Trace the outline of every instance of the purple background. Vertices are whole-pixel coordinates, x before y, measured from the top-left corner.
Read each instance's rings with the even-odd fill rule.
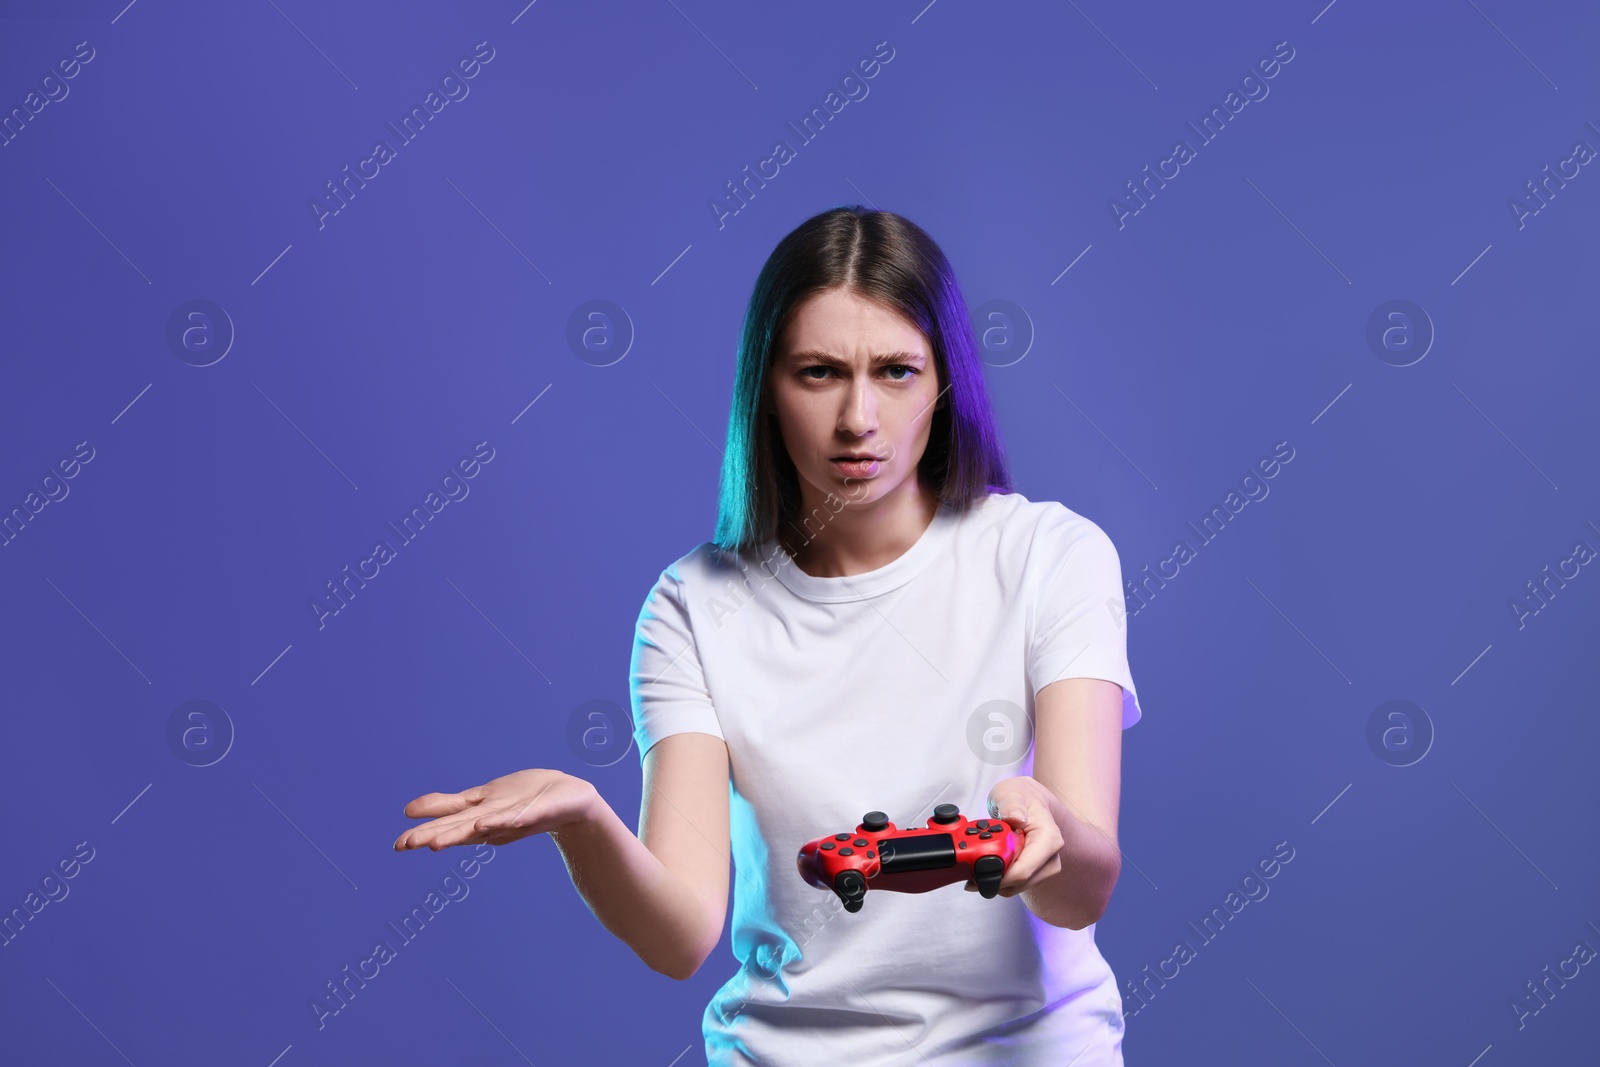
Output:
[[[737,333],[753,279],[777,239],[815,211],[855,201],[906,214],[943,244],[989,343],[988,377],[1020,492],[1081,511],[1110,533],[1131,581],[1188,539],[1197,555],[1129,621],[1130,658],[1146,717],[1124,736],[1123,875],[1097,940],[1122,980],[1155,971],[1182,937],[1199,952],[1143,1006],[1126,992],[1128,1063],[1451,1064],[1592,1063],[1600,1030],[1600,977],[1589,964],[1520,1025],[1511,1000],[1600,935],[1596,700],[1600,575],[1585,565],[1520,624],[1511,602],[1600,534],[1592,315],[1600,176],[1587,164],[1520,225],[1511,201],[1582,142],[1600,149],[1599,14],[1579,4],[1111,5],[573,3],[33,2],[7,3],[0,34],[0,110],[9,114],[83,40],[95,56],[0,149],[5,214],[0,513],[10,514],[82,440],[94,455],[0,551],[4,662],[0,780],[8,816],[0,911],[10,912],[83,840],[94,856],[0,951],[2,1058],[17,1063],[699,1063],[701,1007],[736,966],[725,942],[688,983],[653,974],[590,916],[546,839],[503,847],[409,945],[388,930],[470,852],[393,854],[408,799],[538,765],[588,776],[632,826],[640,795],[637,751],[598,756],[569,741],[569,724],[590,700],[625,708],[632,625],[658,571],[711,534]],[[483,440],[495,455],[417,538],[320,628],[309,604]],[[483,40],[495,57],[320,229],[310,203]],[[237,336],[211,365],[167,341],[168,320],[192,299],[214,302]],[[1397,298],[1422,307],[1436,336],[1419,362],[1367,343],[1368,319]],[[1189,529],[1282,440],[1295,456],[1209,545]],[[1281,840],[1296,854],[1210,945],[1190,930]],[[1209,145],[1189,129],[1283,40],[1295,53]],[[894,54],[809,145],[789,129],[883,40]],[[398,955],[319,1031],[310,1000],[385,937]],[[1197,155],[1120,228],[1109,203],[1182,137]],[[1391,699],[1423,708],[1435,736],[1423,759],[1402,767],[1420,732],[1369,745],[1368,720]],[[783,137],[797,155],[720,226],[710,202]],[[568,323],[592,299],[621,308],[574,349]],[[176,743],[168,726],[195,699],[222,708]]]

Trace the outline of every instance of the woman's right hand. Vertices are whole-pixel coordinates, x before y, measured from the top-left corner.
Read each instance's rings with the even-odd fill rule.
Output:
[[[601,800],[592,783],[560,771],[536,768],[518,771],[457,793],[432,792],[413,799],[404,809],[405,816],[432,820],[402,833],[393,846],[396,851],[427,847],[435,851],[454,845],[482,843],[501,845],[531,835],[569,828],[588,822]]]

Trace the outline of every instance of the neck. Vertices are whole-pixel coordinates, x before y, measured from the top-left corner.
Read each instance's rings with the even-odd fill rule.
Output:
[[[918,541],[937,513],[939,505],[938,495],[913,480],[899,490],[866,505],[847,500],[841,509],[833,513],[820,500],[804,499],[800,513],[778,533],[778,539],[799,568],[812,577],[846,577],[878,569],[901,556]]]

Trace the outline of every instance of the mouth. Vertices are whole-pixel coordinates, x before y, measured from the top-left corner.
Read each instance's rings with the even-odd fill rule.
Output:
[[[875,477],[881,469],[881,462],[877,456],[843,454],[832,458],[830,462],[837,472],[849,478],[865,479]]]

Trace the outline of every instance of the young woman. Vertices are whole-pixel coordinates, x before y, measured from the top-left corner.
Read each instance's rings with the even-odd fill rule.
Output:
[[[1127,661],[1119,555],[1098,525],[1056,502],[1033,502],[1012,491],[965,304],[945,255],[921,228],[892,213],[842,206],[809,219],[781,241],[758,276],[743,328],[715,536],[662,570],[638,617],[629,686],[645,783],[637,837],[588,782],[552,769],[527,769],[461,792],[417,797],[404,814],[433,820],[401,834],[396,849],[507,842],[549,832],[593,914],[655,970],[682,980],[695,974],[719,941],[727,912],[730,854],[736,877],[732,946],[740,966],[704,1011],[707,1061],[716,1065],[1121,1065],[1122,1000],[1093,935],[1119,874],[1120,732],[1141,716]],[[952,886],[917,894],[870,890],[858,914],[804,881],[795,867],[799,847],[881,810],[899,827],[923,826],[938,803],[1006,820],[1026,837],[994,900]]]

